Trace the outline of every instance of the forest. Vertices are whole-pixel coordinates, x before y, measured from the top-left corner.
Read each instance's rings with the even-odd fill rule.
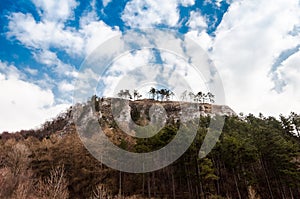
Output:
[[[72,113],[68,111],[51,121],[46,122],[40,129],[10,133],[5,132],[0,135],[0,198],[94,198],[165,198],[234,199],[277,198],[292,199],[300,198],[300,138],[300,115],[292,112],[289,116],[265,117],[261,114],[257,117],[251,114],[247,115],[226,116],[223,131],[217,144],[211,152],[205,158],[199,159],[198,153],[209,126],[210,121],[217,118],[210,116],[201,116],[196,138],[188,150],[177,160],[169,166],[157,171],[141,174],[135,174],[122,172],[108,168],[96,159],[86,150],[78,136],[75,125],[71,121]],[[144,152],[151,151],[161,148],[171,141],[178,129],[177,124],[170,122],[157,134],[151,138],[137,139],[132,143],[128,143],[123,139],[115,144],[122,148],[136,152]],[[115,132],[119,131],[114,122],[109,120],[99,120],[103,126]]]

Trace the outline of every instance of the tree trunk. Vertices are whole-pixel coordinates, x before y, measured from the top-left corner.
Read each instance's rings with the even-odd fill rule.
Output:
[[[271,198],[274,199],[270,184],[269,180],[265,167],[264,163],[262,159],[263,158],[259,158],[260,163],[263,169],[267,183]]]
[[[173,195],[173,199],[177,198],[176,197],[175,184],[174,178],[174,174],[172,171],[172,183]]]
[[[285,187],[284,187],[280,178],[280,176],[279,178],[277,174],[276,176],[278,177],[276,177],[279,182],[280,191],[282,196],[282,198],[285,198],[283,199],[287,198],[286,195],[285,191]]]
[[[143,179],[142,186],[142,194],[144,197],[145,191],[145,175],[143,172],[142,177],[142,181]]]
[[[188,171],[186,167],[186,164],[185,166],[185,170],[187,183],[189,195],[189,198],[193,198],[191,196],[191,188],[190,184]]]
[[[120,170],[119,175],[119,198],[121,199],[122,197],[122,174]]]
[[[239,199],[241,199],[241,195],[240,192],[237,181],[235,171],[235,169],[231,169],[233,170],[233,174],[236,187],[236,188],[238,195]]]
[[[291,187],[289,187],[289,190],[291,195],[291,199],[294,199],[293,194]]]
[[[203,199],[205,198],[205,195],[203,189],[202,181],[200,173],[199,163],[198,159],[196,159],[197,165],[196,163],[197,169],[197,177],[198,179],[197,180],[199,181],[200,193],[200,198]]]
[[[153,171],[152,176],[152,181],[153,187],[152,185],[153,189],[153,196],[155,197],[156,196],[156,192],[155,179],[155,174]]]
[[[150,183],[151,177],[149,173],[148,175],[148,198],[150,199],[151,197],[151,190]]]

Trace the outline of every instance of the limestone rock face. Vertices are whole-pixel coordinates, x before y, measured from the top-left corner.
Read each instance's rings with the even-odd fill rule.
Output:
[[[172,120],[176,122],[178,119],[183,119],[182,115],[185,115],[184,120],[188,120],[196,118],[200,116],[213,116],[218,115],[233,116],[237,114],[228,106],[224,105],[216,105],[205,103],[177,102],[179,101],[158,101],[146,99],[133,101],[129,100],[113,98],[105,98],[99,102],[100,111],[99,116],[103,116],[107,120],[115,120],[126,123],[130,123],[133,119],[137,123],[143,125],[147,125],[151,119],[151,117],[156,118],[160,118],[162,121],[165,115],[167,122]],[[157,108],[152,108],[155,106]],[[152,110],[152,112],[148,110]],[[186,113],[182,112],[185,111]]]

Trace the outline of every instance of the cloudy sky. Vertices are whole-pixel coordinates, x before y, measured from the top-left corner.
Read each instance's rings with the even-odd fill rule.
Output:
[[[2,0],[0,6],[0,23],[1,27],[0,42],[0,131],[11,131],[36,127],[47,119],[52,118],[72,104],[72,100],[74,85],[81,64],[90,53],[103,42],[130,29],[149,28],[169,28],[191,38],[201,46],[213,61],[223,82],[227,104],[237,112],[271,115],[287,114],[292,111],[299,112],[300,104],[300,0],[294,0],[226,0],[105,0],[101,1],[59,0],[22,0],[18,1]]]

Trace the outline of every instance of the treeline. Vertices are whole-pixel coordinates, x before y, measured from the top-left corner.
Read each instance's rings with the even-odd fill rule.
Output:
[[[207,131],[210,121],[218,118],[200,117],[200,125],[195,140],[186,153],[171,165],[158,171],[144,174],[129,174],[110,169],[92,157],[82,144],[77,135],[75,125],[68,125],[64,130],[66,134],[62,135],[54,129],[50,135],[40,139],[34,136],[28,136],[17,140],[13,137],[0,140],[0,198],[135,198],[201,198],[205,199],[220,198],[237,198],[241,199],[248,198],[284,198],[295,199],[300,197],[300,158],[299,154],[300,146],[299,134],[300,124],[300,115],[293,113],[287,117],[281,116],[279,120],[273,117],[256,117],[252,115],[244,116],[226,117],[224,128],[220,140],[209,155],[202,159],[198,159],[198,153]],[[130,149],[136,152],[144,152],[156,150],[164,146],[171,141],[178,128],[178,124],[169,124],[153,137],[145,139],[137,139],[134,147]],[[111,129],[113,121],[106,121],[108,124],[101,124]],[[126,150],[127,145],[122,142],[118,145]]]
[[[179,97],[181,98],[177,100],[194,102],[207,103],[213,103],[215,102],[214,97],[215,99],[215,95],[210,92],[205,93],[205,92],[200,91],[196,93],[189,91],[185,90]],[[168,89],[157,89],[153,87],[152,86],[148,92],[148,98],[150,99],[164,101],[168,101],[174,97],[175,95],[173,92]],[[142,98],[143,96],[137,91],[139,90],[133,90],[133,92],[127,89],[123,90],[120,90],[117,95],[118,97],[128,99],[138,100]]]
[[[175,94],[171,91],[167,89],[158,89],[151,87],[151,88],[148,93],[149,95],[149,99],[154,99],[162,101],[169,101],[171,97],[175,96],[173,95]],[[127,89],[124,90],[120,90],[118,94],[117,93],[118,97],[128,99],[132,99],[137,100],[142,98],[143,97],[142,94],[139,93],[138,90],[133,90],[133,92]]]
[[[45,138],[49,138],[53,133],[54,132],[58,132],[63,130],[66,126],[72,122],[72,114],[72,107],[70,107],[67,111],[60,113],[57,117],[42,124],[39,129],[22,130],[12,133],[5,131],[0,134],[0,139],[5,140],[14,139],[18,141],[19,140],[27,139],[29,137],[34,137],[40,139],[38,140],[42,140]]]

